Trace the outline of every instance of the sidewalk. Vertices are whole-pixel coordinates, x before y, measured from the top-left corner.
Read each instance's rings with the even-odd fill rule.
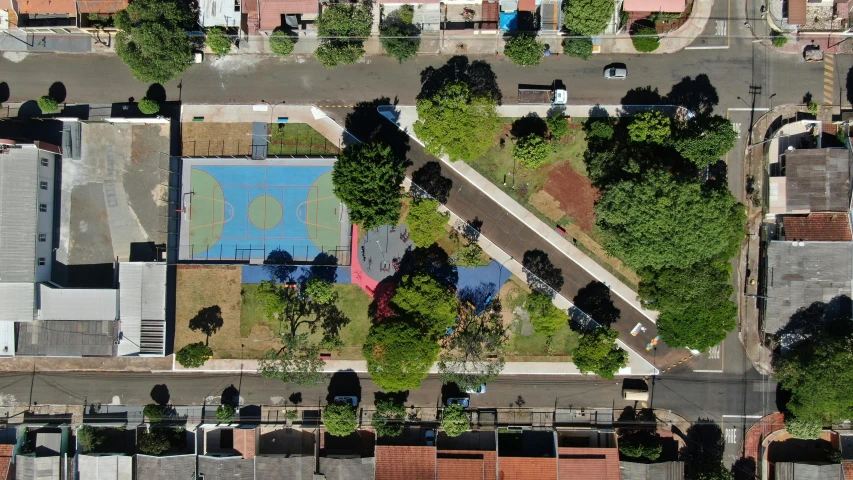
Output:
[[[661,37],[659,48],[650,54],[665,54],[677,52],[688,46],[700,36],[705,28],[710,18],[714,0],[696,0],[693,5],[693,9],[687,21],[677,29]],[[602,53],[640,54],[634,47],[630,35],[625,34],[614,38],[604,38],[602,45]]]

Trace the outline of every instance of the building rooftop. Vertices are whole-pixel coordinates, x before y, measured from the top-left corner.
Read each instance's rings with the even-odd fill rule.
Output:
[[[199,22],[201,26],[206,27],[222,26],[233,27],[239,27],[241,18],[241,0],[199,0]]]
[[[538,480],[557,480],[557,458],[551,458],[511,457],[505,457],[501,456],[498,461],[498,478],[502,480],[524,480],[535,478]]]
[[[343,456],[339,457],[319,457],[319,473],[325,476],[325,480],[374,480],[375,476],[375,458],[371,457],[352,457]]]
[[[0,282],[35,282],[36,243],[39,183],[38,173],[39,153],[34,144],[2,150],[0,154],[0,209],[3,213],[0,217]],[[0,302],[0,312],[6,308]]]
[[[128,0],[77,0],[78,9],[80,13],[109,14],[113,14],[128,7]]]
[[[775,480],[839,480],[844,478],[843,468],[841,464],[816,465],[801,463],[779,462],[775,464]]]
[[[115,320],[118,314],[117,291],[113,289],[70,289],[54,288],[46,284],[39,284],[39,311],[38,316],[39,320]]]
[[[816,302],[829,303],[833,298],[844,295],[851,297],[851,283],[853,279],[853,242],[805,242],[803,246],[793,246],[796,241],[769,241],[767,252],[766,292],[765,329],[767,333],[775,333],[785,326],[798,309],[807,307]]]
[[[36,285],[34,283],[12,282],[8,283],[4,282],[0,282],[0,321],[13,321],[29,322],[34,319],[35,305],[34,306]]]
[[[686,6],[685,0],[624,0],[623,6],[623,10],[630,12],[661,12],[680,13],[684,11]]]
[[[199,477],[203,474],[205,480],[253,480],[254,476],[254,459],[244,459],[240,457],[216,457],[204,455],[198,457],[198,469]]]
[[[79,455],[76,462],[79,474],[79,478],[89,480],[133,480],[133,459],[131,456],[119,455]]]
[[[7,479],[11,464],[12,456],[14,449],[15,445],[11,444],[0,444],[0,479]]]
[[[115,330],[116,321],[88,321],[66,320],[55,320],[51,321],[36,321],[29,323],[18,323],[17,355],[52,356],[114,356]]]
[[[280,480],[284,478],[291,480],[313,480],[313,474],[315,457],[307,455],[283,456],[276,455],[274,456],[259,456],[255,457],[255,480]],[[282,474],[287,471],[286,475]]]
[[[60,456],[40,457],[16,455],[16,480],[59,480],[61,472],[60,465]]]
[[[415,479],[422,478],[434,478],[436,470],[436,448],[432,446],[412,446],[378,445],[376,449],[376,463],[375,480]]]
[[[622,480],[684,480],[684,463],[679,461],[666,462],[650,464],[646,464],[630,462],[620,462],[622,476]]]
[[[497,476],[497,451],[457,450],[438,450],[437,454],[436,465],[437,478],[443,480],[495,480]]]
[[[75,0],[18,0],[19,14],[40,15],[55,14],[66,14],[70,16],[76,15],[76,4]]]
[[[788,23],[792,25],[801,25],[806,23],[807,19],[807,0],[790,0],[788,3]]]
[[[558,471],[560,480],[568,480],[576,478],[582,478],[586,480],[620,480],[621,476],[619,461],[619,452],[617,448],[587,448],[559,447],[558,452]]]
[[[167,456],[159,457],[140,454],[136,456],[136,469],[137,479],[156,480],[172,480],[185,478],[189,479],[195,474],[196,460],[195,455],[187,455]]]
[[[118,291],[120,310],[120,325],[121,341],[118,346],[117,355],[122,356],[143,354],[164,355],[165,336],[167,265],[158,263],[122,262],[119,266],[119,287]]]
[[[789,215],[779,216],[778,222],[783,225],[782,231],[783,239],[788,240],[817,241],[848,241],[852,240],[850,220],[847,213],[812,213],[807,215]]]
[[[260,6],[260,30],[272,30],[282,26],[282,15],[289,14],[313,14],[315,15],[319,13],[319,2],[316,0],[259,0]]]
[[[850,202],[850,153],[847,149],[827,148],[823,149],[799,149],[785,153],[784,157],[785,167],[786,198],[787,212],[794,213],[821,212],[844,212],[848,210]]]
[[[245,459],[250,459],[254,458],[257,452],[257,438],[259,433],[257,428],[236,428],[227,427],[223,428],[214,428],[205,430],[204,454],[211,454],[235,455]]]

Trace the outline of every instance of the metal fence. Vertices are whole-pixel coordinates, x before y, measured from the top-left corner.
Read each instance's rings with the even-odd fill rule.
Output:
[[[211,246],[207,245],[187,244],[179,246],[179,261],[222,262],[246,263],[255,260],[269,261],[271,263],[285,263],[289,261],[310,262],[322,256],[335,257],[337,265],[346,266],[351,264],[351,252],[349,246],[322,246],[316,247],[312,245],[290,246],[278,244],[247,245],[243,244],[227,244],[220,243]],[[315,252],[319,249],[320,253]]]

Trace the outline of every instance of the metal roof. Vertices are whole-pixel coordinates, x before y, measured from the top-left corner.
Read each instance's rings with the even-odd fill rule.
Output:
[[[319,472],[325,476],[327,480],[373,480],[375,476],[375,457],[356,458],[319,457]]]
[[[199,476],[203,474],[205,480],[252,480],[254,477],[254,463],[253,459],[244,459],[238,456],[226,457],[216,457],[203,455],[198,457],[198,470]]]
[[[272,456],[255,456],[255,480],[278,480],[282,479],[282,472],[288,472],[286,478],[292,480],[313,480],[315,459],[313,455],[303,455],[283,456],[276,455]]]
[[[0,321],[13,321],[30,322],[34,320],[35,284],[31,283],[0,283]]]
[[[157,457],[139,454],[136,457],[136,473],[138,479],[157,480],[191,479],[195,473],[196,461],[195,455],[184,455]]]
[[[0,356],[14,356],[15,352],[15,322],[5,321],[0,322]]]
[[[118,304],[117,291],[113,289],[71,289],[53,288],[45,284],[39,284],[39,306],[38,319],[43,320],[113,320],[117,319]]]
[[[776,480],[840,480],[844,479],[843,469],[841,464],[816,465],[801,463],[780,462],[775,464]]]
[[[166,295],[166,276],[167,268],[166,264],[133,262],[121,262],[119,266],[119,314],[122,339],[118,347],[118,356],[139,354],[143,342],[142,337],[143,323],[150,321],[165,321]]]
[[[17,455],[16,460],[16,480],[55,480],[60,478],[60,456],[40,457]]]
[[[76,321],[56,320],[54,321],[37,321],[29,323],[18,323],[17,355],[62,356],[114,356],[115,328],[115,321]]]
[[[236,27],[240,25],[241,13],[240,9],[241,1],[227,0],[199,0],[199,22],[201,26],[206,27],[223,26],[232,27]]]
[[[132,457],[123,455],[79,455],[77,458],[77,467],[79,474],[79,478],[89,480],[133,480]]]
[[[803,242],[804,246],[799,246],[799,242],[787,241],[771,241],[768,246],[768,258],[766,278],[766,307],[765,316],[766,332],[775,333],[785,326],[798,309],[808,307],[815,302],[829,303],[833,298],[843,295],[850,297],[853,283],[853,242]]]
[[[848,210],[850,199],[850,152],[845,149],[825,148],[827,149],[811,149],[795,150],[785,154],[786,202],[788,212],[825,212],[832,211],[843,212]]]
[[[674,461],[661,463],[651,464],[646,464],[630,462],[620,462],[620,466],[623,480],[684,480],[684,462]]]
[[[37,233],[38,195],[39,187],[38,172],[39,158],[38,149],[33,145],[23,145],[19,148],[10,148],[0,155],[0,282],[35,282],[35,264]]]

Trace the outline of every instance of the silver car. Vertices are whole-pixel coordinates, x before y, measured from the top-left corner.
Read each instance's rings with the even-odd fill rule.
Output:
[[[609,80],[614,79],[624,80],[627,76],[627,67],[623,64],[614,64],[607,66],[604,70],[604,78]]]

